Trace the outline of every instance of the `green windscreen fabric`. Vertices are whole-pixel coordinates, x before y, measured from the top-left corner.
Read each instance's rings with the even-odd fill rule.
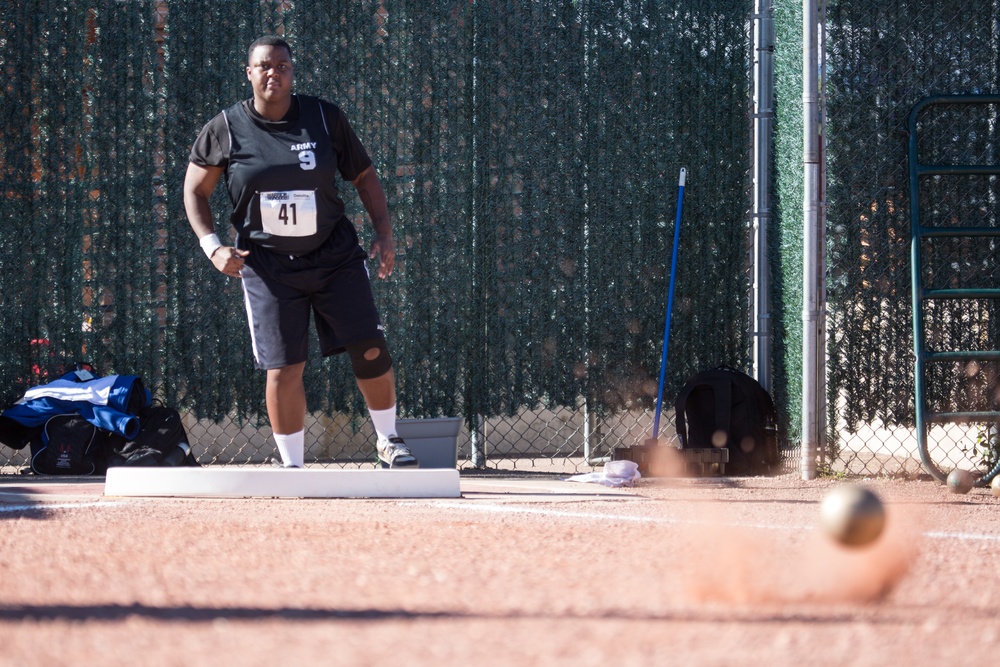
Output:
[[[999,3],[962,0],[929,3],[832,0],[825,4],[821,66],[825,163],[827,325],[827,419],[830,461],[863,455],[862,473],[887,471],[884,456],[910,458],[908,434],[865,430],[913,426],[914,414],[907,117],[913,105],[928,95],[996,93],[1000,88],[1000,39],[996,27]],[[779,252],[776,285],[783,311],[777,318],[782,340],[775,353],[785,389],[780,389],[792,415],[792,430],[796,430],[801,369],[801,329],[802,125],[802,3],[780,1],[774,5],[778,35],[776,153]],[[951,112],[921,125],[922,151],[928,160],[941,159],[950,164],[997,162],[996,109],[979,109],[976,119]],[[974,177],[922,179],[920,186],[921,207],[929,224],[995,225],[998,212],[996,178]],[[931,344],[937,349],[973,349],[996,344],[993,303],[939,303],[928,306],[929,321],[939,327]],[[995,247],[936,243],[927,251],[931,285],[996,286]],[[938,409],[964,409],[983,397],[991,381],[989,372],[978,373],[962,364],[934,370],[929,388]],[[854,453],[840,449],[860,432],[873,440],[852,445]]]
[[[0,124],[4,233],[0,238],[0,396],[7,405],[32,384],[72,361],[87,360],[103,371],[141,375],[161,399],[204,419],[255,423],[263,418],[263,376],[253,369],[240,283],[216,272],[200,250],[184,214],[182,185],[191,144],[200,128],[221,109],[251,94],[244,70],[247,44],[263,33],[280,33],[293,46],[298,90],[339,104],[372,155],[387,195],[400,256],[390,281],[372,280],[396,366],[401,415],[513,415],[523,408],[587,406],[605,414],[653,407],[659,370],[679,169],[688,168],[665,398],[668,405],[688,375],[721,362],[746,369],[749,357],[750,3],[729,0],[615,1],[530,0],[487,2],[163,0],[2,2],[0,61],[7,83]],[[309,409],[365,416],[346,358],[318,359],[318,349],[307,369]],[[372,233],[353,189],[345,186],[348,213],[367,247]],[[218,234],[229,241],[229,202],[221,187],[212,199]]]

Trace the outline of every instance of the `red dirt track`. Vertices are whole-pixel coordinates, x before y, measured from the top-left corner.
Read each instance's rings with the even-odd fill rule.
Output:
[[[796,477],[646,480],[624,491],[546,477],[462,476],[462,499],[422,500],[112,498],[103,496],[103,481],[0,477],[0,665],[200,666],[349,665],[574,665],[935,665],[994,661],[1000,636],[1000,501],[985,488],[957,497],[935,482],[865,481],[887,503],[888,531],[872,546],[848,551],[834,545],[816,528],[819,501],[839,480],[802,481]]]

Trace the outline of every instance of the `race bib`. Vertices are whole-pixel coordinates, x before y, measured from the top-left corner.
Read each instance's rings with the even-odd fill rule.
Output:
[[[317,208],[315,191],[282,191],[260,192],[260,213],[263,231],[276,236],[291,237],[313,236],[317,230]]]

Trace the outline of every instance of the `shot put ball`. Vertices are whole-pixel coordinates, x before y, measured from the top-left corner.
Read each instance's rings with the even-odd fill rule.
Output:
[[[828,492],[820,505],[820,524],[826,534],[840,544],[851,547],[861,547],[869,544],[876,540],[882,532],[885,524],[885,509],[879,497],[873,492],[859,485],[847,484]]]
[[[950,493],[955,494],[967,494],[973,488],[974,482],[974,477],[970,472],[960,469],[953,469],[948,476],[946,482]]]
[[[1000,497],[1000,475],[994,477],[991,483],[991,491],[995,497]]]

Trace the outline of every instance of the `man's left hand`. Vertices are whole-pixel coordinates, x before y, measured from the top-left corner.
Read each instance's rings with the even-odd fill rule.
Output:
[[[368,258],[373,259],[378,258],[379,262],[378,277],[381,279],[386,279],[392,274],[395,262],[395,244],[392,236],[378,236],[371,245]]]

